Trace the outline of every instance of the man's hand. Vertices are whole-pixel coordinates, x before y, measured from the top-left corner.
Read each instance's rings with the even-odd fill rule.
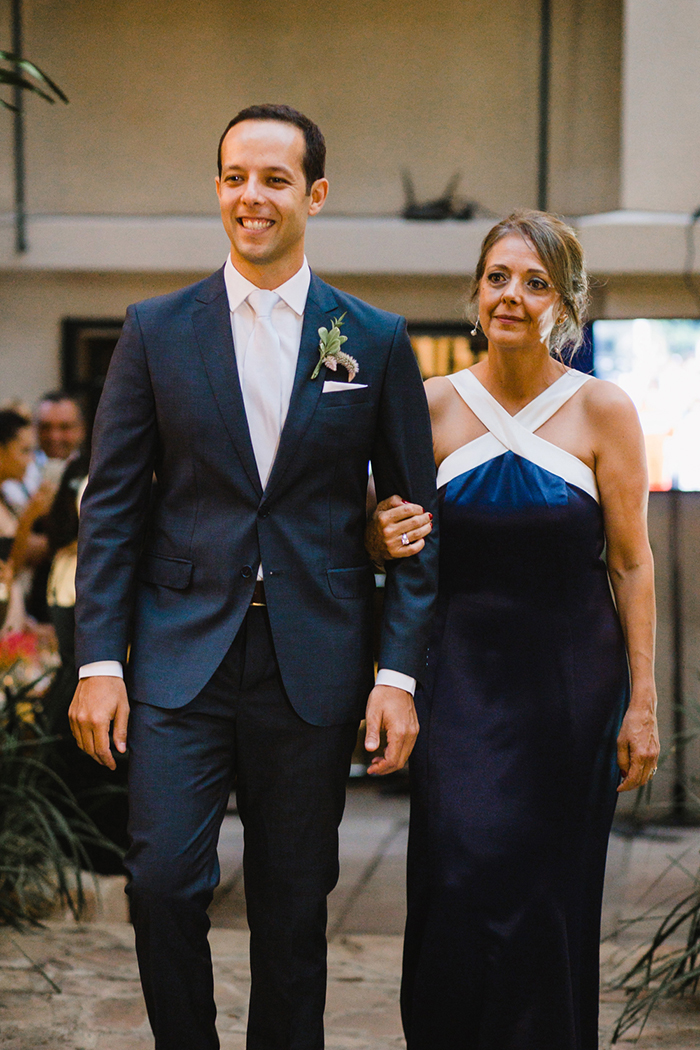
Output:
[[[382,729],[386,731],[387,743],[384,755],[374,757],[368,769],[369,773],[375,775],[385,775],[396,771],[405,765],[415,744],[419,728],[418,720],[411,694],[397,687],[377,684],[373,689],[367,702],[365,747],[368,752],[376,751],[380,744],[380,734]]]
[[[110,749],[110,726],[113,726],[113,739],[116,750],[123,754],[126,750],[126,744],[129,706],[125,684],[122,678],[98,675],[80,680],[68,713],[72,732],[80,748],[99,763],[111,769],[116,769],[116,764]]]

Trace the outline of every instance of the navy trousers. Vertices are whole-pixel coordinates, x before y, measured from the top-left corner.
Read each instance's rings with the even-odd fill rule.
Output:
[[[326,898],[338,879],[338,829],[345,803],[345,787],[357,731],[356,723],[332,727],[309,726],[294,711],[285,694],[277,666],[266,609],[253,606],[223,662],[203,691],[182,709],[168,710],[137,702],[132,708],[129,730],[130,848],[125,861],[142,986],[157,1050],[218,1050],[211,959],[207,937],[210,924],[206,912],[219,877],[216,847],[229,793],[234,783],[244,831],[244,879],[249,927],[252,983],[247,1038],[247,1050],[322,1050],[326,983]]]

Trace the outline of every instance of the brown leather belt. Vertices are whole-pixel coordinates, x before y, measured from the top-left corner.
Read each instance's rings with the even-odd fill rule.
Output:
[[[250,604],[253,607],[266,606],[266,602],[263,581],[257,579]]]

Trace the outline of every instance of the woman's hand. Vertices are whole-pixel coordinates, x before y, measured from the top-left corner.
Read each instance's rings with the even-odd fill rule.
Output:
[[[411,556],[418,553],[424,546],[426,536],[432,531],[432,514],[424,512],[421,506],[404,501],[397,494],[378,504],[374,513],[367,526],[365,534],[365,546],[373,562],[380,565],[386,560]]]
[[[43,481],[24,509],[21,518],[33,523],[40,518],[46,516],[50,511],[57,492],[58,487],[55,483],[47,481]]]
[[[656,771],[660,752],[657,721],[653,703],[647,702],[638,704],[633,700],[628,709],[624,718],[617,742],[618,763],[623,779],[617,790],[621,792],[636,789],[647,783],[653,776]]]
[[[48,555],[48,538],[32,531],[37,520],[48,514],[50,510],[58,487],[53,483],[44,481],[24,509],[19,519],[11,554],[15,572],[19,572],[25,565],[36,566]]]

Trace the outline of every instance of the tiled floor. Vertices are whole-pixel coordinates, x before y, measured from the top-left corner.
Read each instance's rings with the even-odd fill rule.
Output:
[[[402,934],[405,914],[405,892],[404,879],[409,807],[406,794],[399,791],[400,785],[370,782],[350,781],[344,819],[340,831],[340,880],[329,899],[329,937],[333,939],[344,933],[363,934]],[[210,914],[214,927],[246,930],[241,864],[243,848],[242,828],[234,812],[225,818],[219,842],[221,881]]]
[[[397,1006],[404,907],[404,868],[408,810],[406,796],[381,793],[379,785],[352,784],[341,834],[341,879],[330,900],[329,994],[326,1021],[328,1050],[399,1050],[404,1046]],[[46,931],[20,934],[0,929],[0,1050],[152,1050],[153,1046],[139,989],[131,930],[127,925],[52,923]],[[700,832],[696,829],[651,829],[641,835],[614,834],[611,841],[604,913],[603,974],[607,978],[637,949],[639,938],[653,928],[653,918],[626,924],[648,913],[658,916],[660,907],[687,891],[699,864]],[[247,944],[240,873],[242,834],[235,812],[226,817],[221,839],[222,884],[212,909],[212,942],[222,1050],[243,1050],[248,987]],[[636,1045],[632,1033],[616,1045],[641,1050],[687,1050],[700,1046],[700,998],[669,1004],[654,1013]],[[604,991],[601,1004],[602,1046],[606,1045],[624,998],[622,993]]]

